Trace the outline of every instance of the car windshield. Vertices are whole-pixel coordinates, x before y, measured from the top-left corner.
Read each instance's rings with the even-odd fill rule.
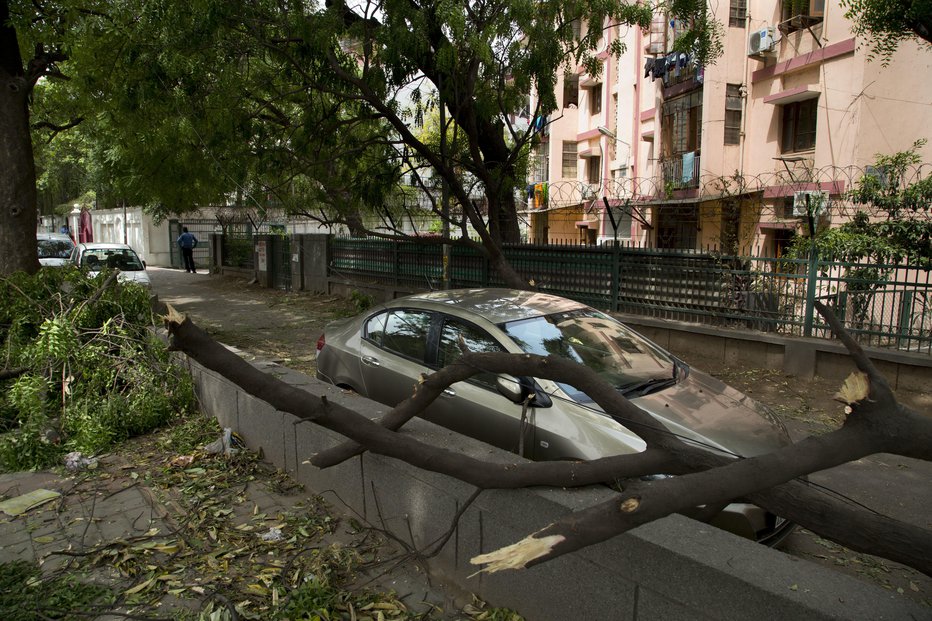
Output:
[[[505,323],[502,327],[523,351],[543,356],[552,355],[567,358],[591,368],[610,384],[625,393],[650,386],[662,387],[676,381],[677,375],[675,360],[614,319],[596,310],[586,308],[534,318]],[[591,399],[574,387],[561,383],[560,387],[573,399],[582,403],[591,403]]]
[[[81,264],[93,271],[100,270],[106,268],[114,268],[123,271],[138,271],[144,269],[142,263],[134,251],[130,249],[90,249],[86,251],[81,260]]]
[[[43,259],[66,259],[70,256],[73,246],[73,244],[66,240],[44,239],[38,241],[38,258]]]

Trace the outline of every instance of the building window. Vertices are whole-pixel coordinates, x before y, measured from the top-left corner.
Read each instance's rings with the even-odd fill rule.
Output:
[[[562,178],[567,179],[577,179],[577,143],[572,141],[563,141],[562,146]]]
[[[729,19],[729,26],[732,27],[744,28],[746,24],[747,0],[730,0]]]
[[[589,157],[587,160],[587,181],[591,184],[601,184],[601,157]]]
[[[591,116],[595,116],[601,113],[602,109],[602,84],[594,85],[590,90],[590,98],[589,107]]]
[[[781,21],[779,28],[781,32],[787,33],[806,28],[823,21],[825,0],[783,0],[781,10]]]
[[[741,85],[737,84],[726,84],[726,91],[724,129],[724,145],[736,145],[740,144],[740,139],[742,116],[742,106]]]
[[[548,145],[544,143],[533,148],[531,158],[530,175],[530,181],[536,182],[543,182],[549,180],[549,165],[550,163]]]
[[[563,108],[574,107],[578,107],[579,91],[579,76],[575,74],[565,74],[563,86]]]
[[[809,150],[815,148],[817,108],[818,99],[813,99],[785,104],[782,111],[781,144],[781,153]]]
[[[662,157],[669,157],[688,152],[699,150],[701,142],[702,104],[702,90],[700,89],[664,102],[662,110],[661,128],[662,138]]]

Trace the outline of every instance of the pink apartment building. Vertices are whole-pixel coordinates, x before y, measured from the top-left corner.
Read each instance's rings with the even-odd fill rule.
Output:
[[[658,14],[648,33],[634,28],[607,27],[603,31],[604,50],[617,37],[627,48],[619,58],[604,52],[601,75],[591,76],[580,70],[561,77],[556,95],[562,106],[551,115],[536,152],[528,203],[529,239],[533,241],[596,243],[614,239],[680,249],[720,248],[740,252],[754,250],[778,256],[794,234],[806,234],[810,225],[835,226],[851,214],[842,196],[867,169],[878,153],[889,154],[910,148],[916,139],[932,137],[932,52],[915,44],[902,45],[885,67],[879,60],[869,61],[865,43],[854,36],[837,0],[811,0],[808,6],[776,0],[735,0],[716,8],[716,17],[725,27],[724,53],[712,66],[698,67],[688,54],[671,54],[672,44],[682,26]],[[932,144],[921,152],[924,162],[932,162]]]

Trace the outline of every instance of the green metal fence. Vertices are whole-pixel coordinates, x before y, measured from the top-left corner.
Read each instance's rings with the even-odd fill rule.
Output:
[[[914,266],[871,263],[848,263],[814,256],[808,259],[729,256],[714,252],[672,250],[610,244],[597,246],[519,245],[504,247],[505,256],[518,273],[543,291],[575,299],[601,309],[640,315],[801,336],[830,337],[828,328],[813,306],[817,300],[831,308],[861,344],[932,354],[932,282],[929,270]],[[332,238],[330,271],[341,276],[419,290],[442,287],[442,250],[439,245],[356,238]],[[451,250],[449,271],[450,287],[502,286],[503,282],[478,249],[454,246]]]

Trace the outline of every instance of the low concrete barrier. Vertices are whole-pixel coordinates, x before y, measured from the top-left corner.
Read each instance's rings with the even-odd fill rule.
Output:
[[[573,490],[542,488],[511,491],[487,490],[463,513],[452,535],[439,554],[428,560],[432,575],[460,589],[473,592],[494,605],[513,608],[532,621],[600,620],[791,619],[929,619],[930,611],[904,597],[764,547],[683,517],[671,516],[600,544],[527,570],[475,575],[477,568],[469,563],[471,557],[515,542],[564,515],[610,498],[614,492],[599,486]],[[189,365],[204,412],[240,433],[249,445],[314,492],[327,498],[335,505],[428,551],[450,528],[456,515],[475,490],[465,483],[385,457],[366,454],[324,471],[306,463],[310,456],[343,440],[341,436],[274,409],[189,358]],[[385,407],[273,363],[255,363],[258,368],[288,383],[374,418],[384,412]],[[520,458],[418,419],[407,424],[403,431],[431,444],[487,460],[510,463]]]

